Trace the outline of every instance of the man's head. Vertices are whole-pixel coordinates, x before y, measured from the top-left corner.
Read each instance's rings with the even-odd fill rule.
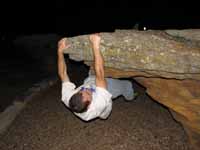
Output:
[[[92,100],[92,93],[91,89],[88,89],[82,88],[80,91],[72,96],[69,102],[69,106],[72,111],[78,113],[82,113],[86,111],[87,111],[87,109]]]

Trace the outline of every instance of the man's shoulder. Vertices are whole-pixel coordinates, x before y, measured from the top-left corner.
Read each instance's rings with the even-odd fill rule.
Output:
[[[76,87],[74,83],[68,81],[66,82],[62,82],[62,100],[67,100],[68,101],[72,95],[76,92],[75,89]]]
[[[111,98],[112,96],[112,95],[106,88],[100,87],[97,86],[96,89],[97,96],[98,95],[108,98]]]
[[[76,86],[73,82],[67,81],[63,81],[62,83],[62,87],[71,87],[75,88]]]

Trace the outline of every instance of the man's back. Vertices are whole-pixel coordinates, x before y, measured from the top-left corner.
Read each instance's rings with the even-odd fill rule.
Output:
[[[84,84],[77,88],[76,88],[75,84],[72,83],[68,81],[63,83],[62,84],[62,100],[69,108],[69,102],[72,95],[76,93],[83,88],[92,89],[92,99],[90,104],[85,112],[81,113],[73,113],[83,120],[87,121],[99,117],[102,119],[106,119],[109,115],[112,109],[112,101],[111,99],[112,95],[105,89],[101,87],[96,87],[95,82],[95,76],[90,76],[84,80]]]

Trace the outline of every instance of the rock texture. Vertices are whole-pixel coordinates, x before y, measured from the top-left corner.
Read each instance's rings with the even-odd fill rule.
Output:
[[[200,47],[197,40],[182,38],[175,36],[167,31],[168,33],[164,31],[147,31],[125,30],[119,30],[113,33],[101,33],[102,39],[101,44],[101,48],[105,61],[105,68],[106,76],[111,76],[116,78],[125,77],[133,78],[145,87],[146,87],[147,93],[155,100],[169,108],[172,114],[177,121],[181,122],[189,137],[191,142],[197,150],[200,146],[200,73]],[[69,54],[70,58],[78,61],[83,60],[87,64],[91,66],[93,62],[92,52],[88,38],[88,34],[80,36],[68,38],[68,41],[71,43],[72,47],[64,52]]]
[[[147,93],[153,97],[153,99],[154,99],[166,106],[171,110],[173,115],[175,119],[182,123],[182,124],[189,136],[193,145],[197,145],[196,146],[197,149],[200,145],[200,90],[199,92],[200,86],[200,81],[188,80],[178,81],[180,80],[170,80],[155,78],[148,79],[143,77],[139,77],[135,79],[147,88]]]
[[[188,29],[186,30],[166,30],[165,32],[169,34],[170,35],[174,36],[178,38],[186,43],[190,43],[188,44],[200,47],[200,29]]]
[[[195,41],[200,41],[200,29],[188,29],[186,30],[166,30],[167,33],[173,36],[179,37],[190,40]]]
[[[174,78],[179,79],[200,79],[200,47],[196,46],[192,46],[179,40],[178,38],[170,36],[164,32],[160,31],[138,31],[118,30],[113,33],[101,33],[102,37],[101,49],[106,63],[105,64],[106,67],[115,67],[113,68],[129,71],[135,70],[136,71],[143,72],[154,77]],[[77,60],[84,60],[88,65],[93,60],[91,47],[88,41],[88,35],[83,35],[68,39],[72,46],[71,49],[66,50],[65,52],[70,54],[70,58]]]

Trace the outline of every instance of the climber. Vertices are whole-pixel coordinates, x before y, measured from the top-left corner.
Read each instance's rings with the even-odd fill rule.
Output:
[[[67,67],[64,59],[64,55],[63,50],[69,48],[70,46],[67,41],[67,37],[62,39],[58,42],[58,48],[57,52],[58,56],[58,72],[59,76],[62,81],[62,100],[65,105],[77,116],[84,121],[88,121],[99,117],[101,119],[107,119],[111,112],[112,108],[112,102],[111,98],[113,99],[121,95],[125,96],[125,99],[129,101],[135,99],[135,96],[131,81],[108,78],[104,78],[104,60],[100,50],[100,42],[101,38],[99,34],[90,34],[89,38],[93,51],[95,76],[90,74],[84,81],[84,84],[77,88],[76,88],[75,84],[71,82],[67,73]]]

